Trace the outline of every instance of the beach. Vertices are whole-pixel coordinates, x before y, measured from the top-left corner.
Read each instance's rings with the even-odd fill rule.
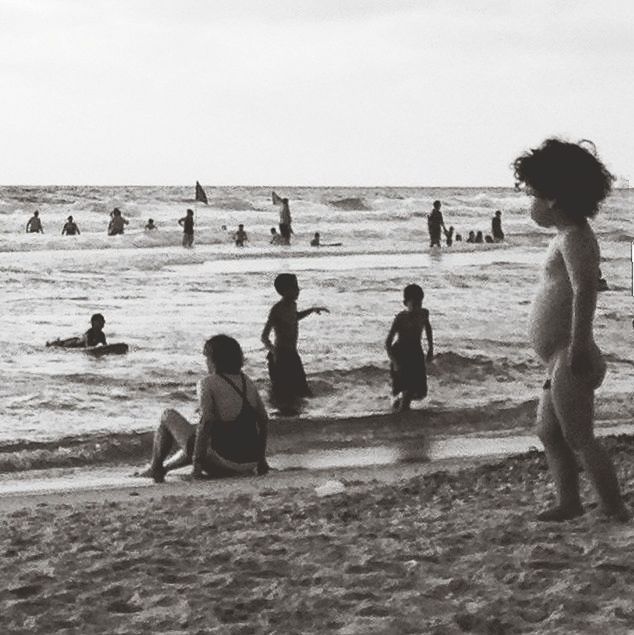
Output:
[[[191,484],[172,475],[164,486],[128,487],[1,497],[0,545],[4,574],[0,589],[0,612],[4,632],[54,633],[437,633],[630,633],[634,627],[634,605],[632,601],[634,532],[631,525],[608,521],[596,507],[586,479],[582,477],[586,515],[564,523],[536,523],[535,512],[554,498],[543,455],[534,451],[502,459],[413,463],[348,469],[274,472],[270,475]],[[634,505],[634,441],[630,435],[605,439],[630,508]],[[317,489],[335,480],[342,492],[319,497]]]

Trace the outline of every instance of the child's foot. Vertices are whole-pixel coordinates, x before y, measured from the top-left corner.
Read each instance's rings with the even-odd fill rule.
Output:
[[[561,522],[578,517],[584,514],[583,506],[579,505],[580,506],[572,506],[568,507],[558,506],[547,509],[537,515],[537,520],[545,522]]]

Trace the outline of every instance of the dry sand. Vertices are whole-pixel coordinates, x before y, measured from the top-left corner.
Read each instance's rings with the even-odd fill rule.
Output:
[[[535,509],[553,500],[552,486],[541,454],[533,453],[480,465],[450,462],[444,464],[408,465],[317,473],[277,473],[266,477],[191,484],[173,479],[168,485],[0,499],[0,547],[3,575],[0,584],[0,632],[5,633],[439,633],[634,633],[634,524],[608,522],[591,502],[594,498],[584,478],[584,500],[589,503],[586,516],[561,524],[534,522]],[[634,438],[622,437],[605,441],[615,461],[630,509],[634,506]],[[313,488],[334,475],[347,486],[342,494],[319,498]]]

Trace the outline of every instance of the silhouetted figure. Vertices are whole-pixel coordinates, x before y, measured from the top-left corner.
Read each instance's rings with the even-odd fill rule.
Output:
[[[111,220],[108,227],[108,235],[112,236],[117,235],[124,234],[124,229],[125,225],[129,224],[129,221],[123,217],[121,212],[118,208],[114,208],[111,214]]]
[[[74,221],[72,215],[67,218],[67,222],[64,225],[62,231],[62,235],[79,235],[80,231],[77,225]]]
[[[313,239],[309,242],[312,247],[316,247],[320,246],[320,236],[319,232],[315,232]]]
[[[267,358],[273,400],[279,408],[286,411],[296,410],[298,400],[310,394],[302,361],[297,351],[298,331],[298,322],[313,313],[329,312],[325,307],[314,307],[298,312],[296,302],[300,292],[296,275],[288,273],[282,273],[275,278],[274,287],[282,298],[271,309],[260,339],[268,350]],[[275,335],[275,343],[270,342],[271,330]]]
[[[474,243],[476,242],[475,238],[475,234],[474,231],[469,231],[468,237],[466,241],[468,243]]]
[[[449,230],[444,231],[446,232],[445,233],[446,243],[448,247],[452,246],[454,233],[454,227],[450,225]]]
[[[442,230],[446,231],[442,214],[440,210],[441,206],[441,202],[438,200],[433,201],[433,209],[427,216],[429,236],[430,236],[430,248],[435,246],[440,247],[441,234]]]
[[[235,245],[239,247],[243,247],[245,242],[249,240],[243,224],[239,224],[238,229],[234,235]]]
[[[494,242],[499,242],[504,240],[504,232],[502,231],[501,216],[502,212],[498,209],[492,219],[492,234]]]
[[[392,393],[394,397],[394,409],[401,411],[409,409],[412,399],[424,399],[427,395],[427,381],[425,359],[421,341],[423,328],[425,329],[428,345],[427,360],[431,361],[433,357],[433,337],[428,310],[422,307],[424,293],[421,287],[415,284],[410,284],[405,287],[402,300],[407,308],[396,315],[386,339],[385,346],[391,365]]]
[[[477,231],[474,242],[477,243],[483,243],[483,236],[482,231]]]
[[[487,235],[484,237],[485,243],[492,243],[494,242],[493,238],[489,235]]]
[[[26,225],[26,233],[44,233],[40,217],[39,216],[39,211],[36,210],[33,215],[29,220]]]
[[[270,229],[271,237],[270,244],[275,245],[279,245],[283,244],[283,239],[281,235],[277,233],[277,229],[275,227],[271,227]]]
[[[145,226],[145,230],[148,231],[156,230],[157,228],[152,218],[149,218],[147,223]]]
[[[193,246],[194,236],[194,213],[192,209],[187,209],[186,216],[181,218],[178,222],[183,228],[183,234],[182,243],[183,247],[191,248]]]
[[[458,232],[455,236],[455,241],[457,242],[461,242],[462,240],[462,235],[459,233]]]

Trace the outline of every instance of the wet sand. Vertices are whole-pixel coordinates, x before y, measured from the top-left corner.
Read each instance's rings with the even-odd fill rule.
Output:
[[[634,523],[620,524],[606,520],[593,503],[594,497],[582,475],[586,516],[561,524],[534,522],[535,511],[553,500],[552,486],[541,453],[536,453],[485,462],[461,461],[330,470],[274,473],[266,477],[190,484],[173,477],[166,486],[131,487],[0,498],[0,547],[4,574],[0,586],[0,618],[3,632],[214,633],[590,633],[628,633],[634,629]],[[615,462],[630,508],[634,507],[634,438],[624,436],[604,440]],[[335,478],[346,487],[342,493],[320,498],[314,488]]]

